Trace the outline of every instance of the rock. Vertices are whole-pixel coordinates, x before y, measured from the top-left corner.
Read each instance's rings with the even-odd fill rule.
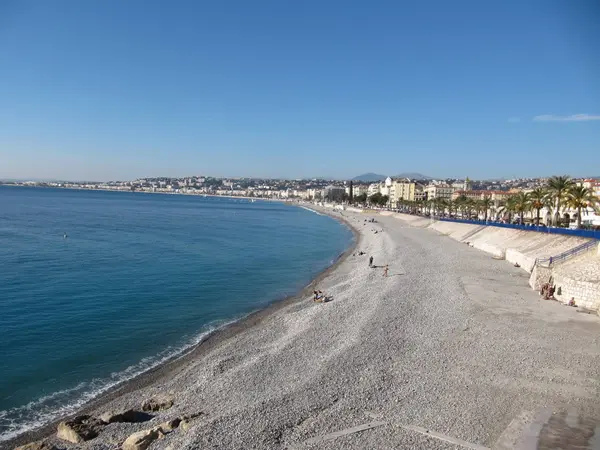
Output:
[[[165,394],[160,394],[158,395],[146,400],[142,404],[142,411],[160,411],[168,409],[172,407],[174,403],[173,396]]]
[[[126,439],[122,446],[122,450],[143,450],[147,449],[150,444],[156,440],[163,437],[165,433],[162,430],[160,426],[145,430],[143,430],[132,434]]]
[[[95,438],[106,424],[104,421],[95,418],[87,415],[83,415],[75,418],[75,419],[59,423],[57,431],[57,437],[72,443],[80,443]]]
[[[205,414],[201,411],[189,415],[183,416],[180,422],[179,427],[182,431],[187,432],[192,426],[192,420]]]
[[[165,434],[179,427],[183,419],[177,418],[174,419],[169,421],[161,424],[162,425],[159,425],[160,428]]]
[[[132,409],[128,409],[115,412],[107,412],[101,415],[100,418],[103,421],[107,423],[135,423],[144,422],[150,420],[153,416],[144,412],[138,411]]]
[[[191,428],[191,424],[189,420],[183,419],[185,420],[182,420],[179,426],[180,427],[182,431],[186,432]]]
[[[13,450],[58,450],[56,446],[47,443],[42,441],[36,441],[38,442],[33,442],[16,448]]]

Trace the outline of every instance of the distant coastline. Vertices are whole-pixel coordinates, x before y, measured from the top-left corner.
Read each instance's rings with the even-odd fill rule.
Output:
[[[0,183],[0,187],[30,188],[47,189],[59,189],[92,192],[96,191],[101,192],[135,193],[148,194],[173,195],[181,195],[195,197],[202,197],[242,199],[261,201],[270,201],[290,203],[298,203],[297,199],[285,199],[270,197],[265,197],[233,195],[211,194],[184,192],[149,191],[143,190],[128,190],[120,189],[92,188],[76,187],[54,186],[38,185],[18,184]]]

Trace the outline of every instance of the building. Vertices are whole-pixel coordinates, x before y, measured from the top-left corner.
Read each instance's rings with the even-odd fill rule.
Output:
[[[472,184],[471,180],[467,177],[464,181],[458,181],[452,184],[452,187],[456,190],[467,191],[471,191],[472,189]]]
[[[393,183],[392,179],[389,177],[387,177],[382,186],[381,185],[379,191],[383,196],[387,196],[391,198],[390,194]]]
[[[363,194],[367,194],[368,196],[368,186],[364,185],[354,185],[353,188],[353,194],[355,198]]]
[[[470,199],[477,200],[481,200],[488,196],[492,200],[497,203],[506,199],[515,193],[515,192],[492,190],[458,190],[453,192],[451,199],[454,200],[459,197],[464,196]]]
[[[345,191],[344,187],[330,185],[325,187],[323,195],[326,200],[339,202],[343,201]]]
[[[310,188],[306,190],[307,194],[307,199],[311,200],[320,199],[322,198],[322,190],[313,188]]]
[[[415,201],[415,197],[416,183],[406,178],[407,179],[396,180],[391,183],[389,189],[389,194],[390,200],[392,205],[396,205],[399,201],[403,200],[408,201]]]
[[[600,180],[592,179],[585,179],[584,181],[580,183],[583,187],[588,188],[595,196],[600,197]]]
[[[451,200],[454,192],[454,188],[446,184],[430,184],[424,188],[425,193],[427,199],[444,199]]]
[[[427,193],[425,192],[425,188],[422,184],[416,183],[415,187],[414,200],[416,202],[427,200]]]
[[[367,189],[367,193],[369,197],[375,194],[376,193],[380,193],[381,183],[373,183],[369,185]]]

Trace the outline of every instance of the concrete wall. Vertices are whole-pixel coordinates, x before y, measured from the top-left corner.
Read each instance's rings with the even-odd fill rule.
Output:
[[[469,243],[474,247],[498,257],[503,257],[509,262],[519,264],[525,271],[532,272],[536,258],[545,258],[557,255],[588,241],[589,239],[571,236],[557,235],[539,232],[487,226],[438,221],[428,227],[459,241]]]

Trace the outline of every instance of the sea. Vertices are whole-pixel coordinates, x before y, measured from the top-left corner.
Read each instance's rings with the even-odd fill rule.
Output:
[[[213,330],[297,292],[329,266],[353,243],[352,231],[334,219],[294,205],[270,201],[178,195],[0,186],[0,437],[3,441],[74,411],[93,398],[191,348]]]

